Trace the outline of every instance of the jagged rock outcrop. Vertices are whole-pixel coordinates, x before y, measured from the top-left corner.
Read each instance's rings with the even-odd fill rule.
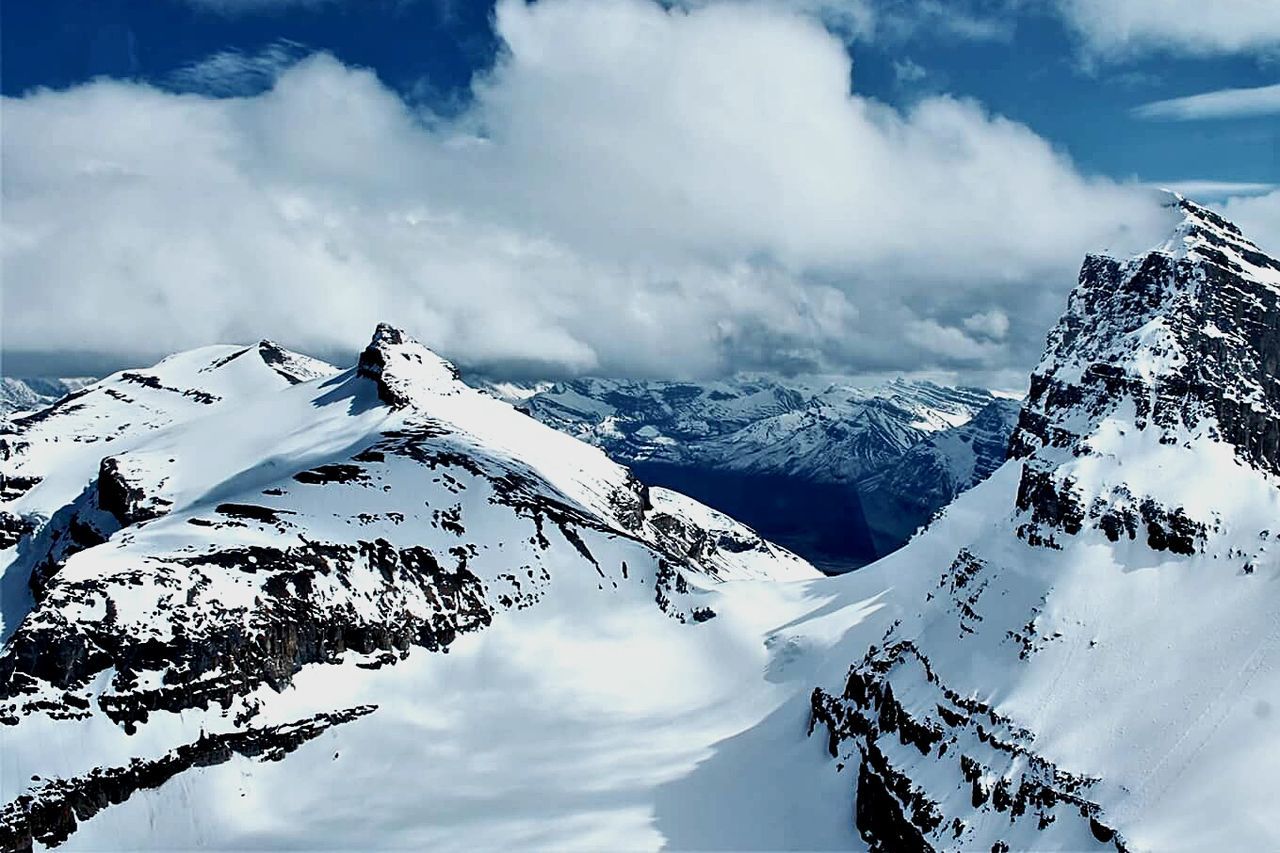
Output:
[[[373,712],[375,707],[362,706],[324,714],[291,723],[230,733],[203,735],[194,742],[180,746],[158,759],[135,761],[126,766],[95,769],[79,778],[50,780],[6,805],[0,812],[0,850],[32,850],[36,841],[47,847],[55,847],[66,841],[75,831],[79,822],[87,820],[110,805],[122,803],[139,790],[155,788],[177,775],[196,767],[207,767],[225,762],[235,755],[257,758],[264,761],[279,761],[303,744],[317,737],[333,726],[344,724]]]
[[[379,399],[389,406],[400,408],[411,405],[413,385],[448,385],[459,380],[459,373],[453,365],[417,345],[400,330],[382,322],[377,327],[371,342],[360,355],[357,370],[358,375],[375,381]],[[417,369],[408,371],[403,370],[404,365],[396,365],[397,361],[411,362]]]
[[[1018,507],[1033,516],[1023,533],[1048,544],[1056,541],[1049,527],[1076,528],[1088,517],[1093,522],[1132,511],[1132,495],[1098,496],[1091,506],[1080,506],[1068,483],[1052,476],[1053,465],[1065,454],[1093,454],[1089,438],[1122,405],[1132,406],[1132,425],[1169,445],[1183,442],[1200,432],[1233,446],[1241,461],[1273,474],[1280,473],[1280,287],[1280,263],[1264,254],[1234,226],[1213,212],[1181,198],[1175,203],[1186,217],[1170,240],[1159,249],[1126,261],[1096,255],[1086,258],[1066,313],[1050,336],[1045,360],[1032,376],[1030,392],[1010,444],[1012,456],[1028,460]],[[1194,538],[1194,523],[1162,520],[1179,515],[1179,507],[1154,507],[1149,496],[1137,496],[1144,524],[1156,538],[1170,534],[1179,546]]]

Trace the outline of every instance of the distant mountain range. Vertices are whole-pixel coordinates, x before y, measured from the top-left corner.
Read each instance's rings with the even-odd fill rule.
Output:
[[[649,482],[679,489],[748,522],[767,536],[790,546],[827,570],[839,572],[862,565],[897,548],[953,498],[994,471],[1005,459],[1004,449],[1018,416],[1018,403],[982,389],[942,386],[931,382],[896,380],[870,387],[749,377],[703,383],[585,379],[538,386],[523,395],[508,386],[489,386],[539,420],[600,447]]]
[[[24,378],[0,377],[0,416],[17,412],[31,411],[47,406],[62,397],[96,381],[94,377],[58,378]]]

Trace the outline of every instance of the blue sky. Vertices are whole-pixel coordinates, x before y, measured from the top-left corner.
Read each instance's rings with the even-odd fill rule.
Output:
[[[3,349],[11,371],[98,370],[213,341],[270,337],[319,354],[349,354],[380,318],[399,322],[462,364],[529,375],[596,373],[695,377],[744,370],[923,375],[1015,388],[1026,378],[1086,251],[1132,252],[1157,240],[1168,223],[1147,184],[1173,185],[1222,207],[1269,249],[1280,242],[1280,4],[1264,0],[1078,0],[700,0],[553,0],[474,3],[455,0],[50,0],[3,5],[5,296]]]

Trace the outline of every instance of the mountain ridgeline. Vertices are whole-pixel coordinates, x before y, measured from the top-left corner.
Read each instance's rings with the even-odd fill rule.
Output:
[[[358,703],[279,721],[263,709],[307,665],[390,667],[416,651],[443,653],[463,635],[484,630],[506,613],[534,607],[556,586],[640,599],[673,622],[695,624],[716,617],[701,589],[729,578],[820,576],[807,563],[713,510],[665,490],[649,488],[598,450],[542,425],[460,382],[453,367],[397,329],[381,325],[354,369],[340,371],[265,341],[251,348],[211,347],[174,356],[148,370],[124,371],[66,397],[49,409],[10,420],[0,441],[8,552],[3,600],[5,646],[0,658],[0,725],[16,728],[38,768],[41,736],[84,738],[61,779],[43,784],[6,772],[0,849],[59,843],[101,809],[193,768],[239,756],[281,756],[305,741],[374,710]],[[134,741],[122,763],[116,730]],[[105,728],[111,736],[96,740],[84,734]]]

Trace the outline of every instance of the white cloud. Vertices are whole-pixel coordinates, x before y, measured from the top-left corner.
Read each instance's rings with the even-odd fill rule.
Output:
[[[909,57],[905,57],[901,60],[894,60],[893,65],[894,74],[899,84],[908,84],[918,82],[928,76],[927,70]]]
[[[1158,240],[1167,215],[1143,189],[1083,177],[1063,155],[1022,125],[989,114],[972,101],[930,97],[905,113],[848,93],[851,60],[839,41],[807,18],[749,4],[669,11],[641,0],[506,0],[495,17],[508,52],[475,88],[473,106],[455,118],[416,114],[371,74],[320,55],[287,69],[268,93],[223,100],[110,80],[4,101],[4,346],[11,350],[175,348],[268,335],[311,349],[355,348],[381,318],[403,324],[447,354],[471,364],[531,360],[562,369],[680,375],[769,367],[854,370],[1005,369],[1033,363],[1086,250],[1132,250]],[[962,323],[996,305],[1010,318],[1006,333],[970,339]]]
[[[1116,57],[1151,52],[1163,52],[1199,55],[1246,53],[1273,53],[1280,49],[1280,3],[1275,0],[1055,0],[1067,22],[1082,35],[1093,52],[1101,57]]]
[[[887,42],[902,42],[923,34],[936,38],[972,41],[1004,41],[1012,37],[1014,30],[1014,10],[1025,0],[728,0],[745,4],[769,3],[775,7],[819,18],[830,28],[849,38]],[[674,4],[687,8],[700,8],[726,0],[673,0]]]
[[[1233,197],[1263,195],[1277,188],[1276,184],[1255,182],[1242,182],[1203,180],[1178,180],[1162,182],[1149,182],[1148,186],[1170,190],[1201,203],[1206,203],[1217,200],[1224,200]]]
[[[1259,196],[1246,196],[1229,199],[1219,206],[1219,210],[1262,249],[1275,257],[1280,257],[1280,190],[1274,190],[1268,194]]]
[[[1260,87],[1225,89],[1144,104],[1134,109],[1133,114],[1137,117],[1150,120],[1188,121],[1214,119],[1249,117],[1280,114],[1280,84]]]
[[[988,311],[973,314],[963,320],[962,325],[964,329],[972,333],[997,341],[1003,339],[1008,333],[1010,326],[1009,316],[999,309],[992,309]]]

